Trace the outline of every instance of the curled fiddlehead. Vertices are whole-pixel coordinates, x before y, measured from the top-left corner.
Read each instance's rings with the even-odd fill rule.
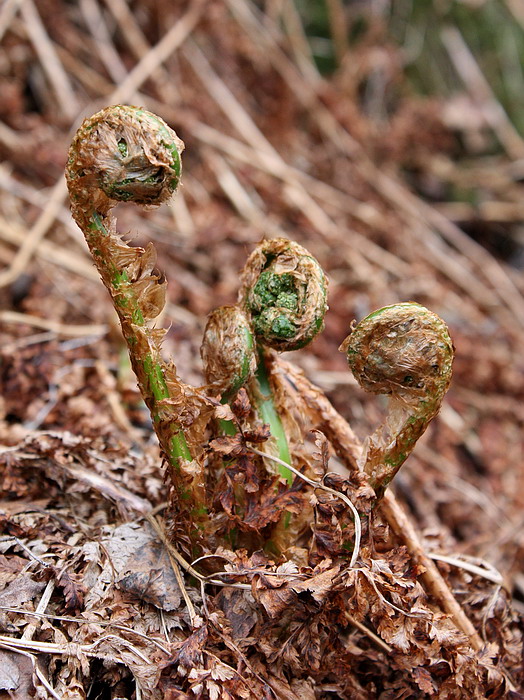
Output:
[[[380,497],[387,486],[413,449],[416,443],[438,411],[451,379],[454,350],[447,326],[440,317],[419,304],[408,302],[385,307],[369,315],[357,324],[340,348],[346,354],[350,368],[360,385],[369,392],[390,395],[390,404],[386,422],[367,439],[361,465],[369,476],[370,483]]]
[[[323,328],[324,316],[327,309],[327,280],[319,263],[301,246],[285,238],[277,238],[262,241],[249,257],[244,268],[239,296],[239,303],[249,316],[256,337],[258,362],[255,381],[250,384],[250,392],[262,420],[270,426],[271,433],[277,444],[279,460],[291,465],[291,457],[286,431],[271,383],[271,371],[272,355],[268,350],[286,351],[299,349],[308,344]],[[293,478],[291,471],[279,466],[280,473],[291,485]]]
[[[73,216],[83,232],[101,277],[111,296],[120,321],[140,390],[151,413],[155,430],[169,466],[179,503],[198,519],[203,512],[203,478],[198,458],[202,442],[200,436],[205,421],[201,396],[178,379],[175,366],[164,361],[161,354],[161,340],[166,332],[150,325],[164,307],[166,284],[155,271],[156,253],[151,243],[145,249],[128,245],[116,231],[116,222],[110,211],[118,201],[132,201],[140,205],[157,205],[168,200],[177,187],[181,172],[182,141],[159,117],[136,107],[117,105],[105,109],[84,121],[74,138],[70,148],[66,172]]]
[[[213,393],[219,393],[223,402],[229,401],[248,380],[256,370],[256,355],[255,344],[249,320],[243,310],[238,306],[224,306],[216,309],[209,315],[204,333],[201,349],[205,377],[210,389]]]
[[[301,246],[283,237],[264,241],[252,253],[245,265],[240,293],[240,302],[251,315],[254,330],[258,341],[265,346],[281,351],[295,350],[304,347],[322,330],[324,316],[327,309],[327,280],[319,263]]]

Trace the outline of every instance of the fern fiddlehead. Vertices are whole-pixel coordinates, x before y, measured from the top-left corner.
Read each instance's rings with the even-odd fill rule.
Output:
[[[327,307],[327,280],[319,263],[301,246],[285,238],[276,238],[263,241],[249,257],[244,268],[239,299],[242,305],[251,316],[254,330],[259,344],[280,351],[296,350],[305,346],[322,330],[324,317]]]
[[[339,348],[346,354],[350,368],[360,385],[369,392],[390,395],[389,411],[385,423],[367,438],[361,464],[379,498],[411,452],[416,443],[438,411],[451,379],[454,350],[447,326],[440,317],[419,304],[408,302],[385,307],[374,312],[359,322]]]
[[[256,337],[258,361],[256,372],[256,382],[251,391],[262,420],[269,424],[271,433],[276,441],[280,460],[291,465],[291,456],[285,429],[278,408],[271,383],[271,350],[284,351],[300,349],[309,343],[322,330],[324,317],[327,307],[327,280],[319,263],[301,246],[285,238],[277,238],[262,241],[249,257],[244,268],[238,302],[251,318],[253,330]],[[280,473],[291,485],[293,478],[291,471],[279,466]]]
[[[212,390],[220,392],[223,401],[231,400],[241,386],[246,385],[262,421],[267,424],[276,443],[279,460],[291,465],[291,456],[286,432],[274,394],[271,379],[272,351],[296,350],[307,345],[323,327],[323,320],[327,307],[327,280],[318,262],[301,246],[285,238],[263,240],[248,258],[242,274],[242,282],[237,305],[216,309],[209,317],[201,350],[206,378]],[[278,471],[291,485],[293,477],[291,471],[281,466]]]
[[[233,398],[241,387],[245,384],[256,369],[256,353],[254,339],[249,319],[239,306],[232,305],[216,308],[208,317],[201,346],[201,353],[206,381],[211,394],[220,394],[222,403],[227,402]]]
[[[157,205],[168,200],[178,186],[181,173],[181,154],[184,144],[162,120],[149,112],[135,107],[119,105],[104,109],[85,121],[77,131],[70,148],[66,172],[73,216],[83,233],[102,279],[111,296],[120,321],[140,390],[151,413],[155,430],[169,466],[179,503],[197,520],[203,516],[203,477],[198,462],[204,418],[202,396],[178,379],[175,366],[164,361],[161,354],[161,342],[166,331],[151,326],[151,322],[158,316],[165,303],[166,284],[155,271],[156,253],[151,243],[145,249],[129,246],[116,231],[116,222],[110,211],[118,201],[131,201],[139,205]]]

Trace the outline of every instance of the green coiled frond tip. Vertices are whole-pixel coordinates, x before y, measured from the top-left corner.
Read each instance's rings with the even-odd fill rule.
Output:
[[[361,386],[372,393],[385,394],[391,397],[390,411],[385,424],[379,428],[368,438],[363,463],[372,485],[378,492],[382,492],[408,456],[434,416],[438,413],[442,399],[448,388],[451,379],[454,350],[447,326],[440,317],[419,304],[408,302],[382,308],[369,315],[357,324],[340,348],[346,354],[350,368]]]
[[[243,272],[239,301],[251,316],[254,331],[258,341],[264,345],[280,351],[295,350],[304,347],[322,330],[324,317],[327,307],[327,280],[323,271],[318,262],[301,246],[283,237],[262,241],[248,259]]]
[[[243,310],[238,306],[224,306],[216,309],[209,315],[204,333],[201,349],[205,377],[212,391],[221,394],[223,402],[231,399],[246,382],[255,371],[257,360],[254,340],[249,320]]]
[[[126,201],[130,200],[141,205],[159,204],[167,200],[177,188],[181,173],[181,155],[183,143],[161,118],[141,108],[124,105],[116,105],[104,109],[84,121],[74,138],[69,153],[66,175],[74,206],[76,200],[84,201],[91,199],[96,208],[103,212],[108,205],[107,200]]]

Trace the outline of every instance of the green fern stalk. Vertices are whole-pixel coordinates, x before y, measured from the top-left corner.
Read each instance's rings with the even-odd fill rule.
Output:
[[[203,398],[193,388],[182,383],[177,376],[174,364],[165,362],[161,353],[161,343],[165,331],[152,325],[165,303],[166,284],[155,271],[156,252],[151,243],[145,249],[129,246],[116,231],[116,222],[110,211],[118,201],[131,201],[139,205],[158,205],[168,200],[177,188],[181,173],[181,154],[184,144],[161,119],[146,111],[135,107],[118,105],[105,109],[84,121],[74,138],[70,149],[66,172],[73,216],[83,232],[101,277],[111,296],[120,321],[140,390],[151,413],[153,424],[170,470],[180,512],[188,512],[194,523],[205,517],[203,470],[199,461],[205,417]]]
[[[307,346],[322,329],[327,305],[327,280],[318,262],[301,246],[285,238],[263,240],[249,257],[243,271],[239,302],[251,319],[253,330],[256,337],[258,361],[255,377],[248,387],[262,420],[269,424],[271,433],[277,444],[277,455],[282,462],[291,465],[291,454],[285,428],[272,386],[268,363],[267,349],[282,351],[294,350]],[[279,473],[290,485],[293,480],[293,473],[280,464]]]

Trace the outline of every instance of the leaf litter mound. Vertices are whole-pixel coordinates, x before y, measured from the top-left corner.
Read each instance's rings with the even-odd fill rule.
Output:
[[[522,684],[522,422],[524,305],[518,255],[502,261],[463,231],[503,231],[518,249],[521,214],[515,203],[521,194],[516,145],[488,159],[500,137],[496,123],[485,121],[482,99],[467,127],[450,118],[450,104],[413,97],[401,69],[400,50],[389,41],[380,15],[368,15],[368,30],[328,79],[319,76],[293,4],[258,6],[245,2],[35,2],[23,3],[7,2],[0,10],[2,54],[0,121],[1,397],[0,412],[0,696],[15,698],[300,698],[519,697]],[[80,118],[116,101],[142,105],[166,119],[186,143],[183,185],[172,206],[144,212],[120,205],[117,224],[139,245],[153,239],[168,286],[166,351],[174,354],[181,377],[195,385],[203,384],[198,349],[207,313],[236,299],[239,271],[259,238],[285,236],[305,246],[320,262],[331,280],[325,331],[308,350],[274,361],[298,436],[319,428],[304,444],[304,458],[325,488],[309,488],[298,477],[290,490],[262,482],[255,466],[256,445],[268,438],[262,427],[245,441],[219,437],[209,444],[209,463],[233,453],[237,461],[214,487],[227,531],[240,530],[242,547],[229,538],[197,561],[170,538],[169,491],[148,418],[132,377],[113,311],[68,211],[62,172],[69,142]],[[370,510],[370,491],[354,467],[363,440],[383,419],[383,405],[358,389],[337,349],[353,321],[379,307],[409,298],[425,305],[447,320],[457,351],[453,382],[442,410],[376,510]],[[265,533],[284,511],[310,513],[311,537],[277,560],[261,548]],[[469,208],[447,200],[448,192],[467,181],[492,207]],[[231,482],[242,482],[249,497],[243,520],[236,515]],[[379,121],[361,94],[383,94]],[[345,498],[360,511],[361,542],[357,552],[355,520]],[[238,418],[247,411],[242,393],[233,408]],[[474,152],[480,132],[485,151]]]

